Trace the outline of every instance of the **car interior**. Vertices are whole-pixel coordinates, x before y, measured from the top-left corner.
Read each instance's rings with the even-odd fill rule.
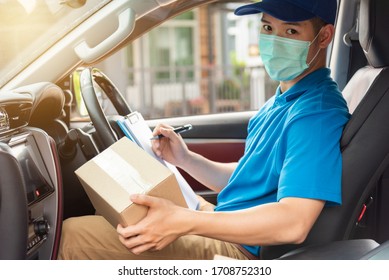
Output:
[[[69,71],[47,81],[41,81],[32,74],[25,76],[26,84],[0,89],[0,216],[0,259],[17,260],[56,260],[61,236],[62,221],[70,217],[95,214],[95,209],[73,171],[124,136],[116,120],[132,112],[131,106],[111,80],[94,65],[95,60],[85,56],[83,61],[69,67]],[[349,260],[389,259],[389,225],[387,221],[389,210],[389,191],[385,188],[389,181],[389,131],[386,127],[389,112],[387,108],[389,104],[389,45],[388,28],[389,2],[385,0],[341,0],[337,24],[337,32],[333,45],[333,52],[329,66],[340,87],[349,107],[351,118],[344,129],[340,145],[343,159],[342,188],[342,206],[325,208],[303,244],[292,245],[262,246],[260,259],[304,260],[308,259]],[[255,111],[248,112],[188,116],[146,120],[151,129],[161,122],[176,126],[191,123],[195,128],[182,135],[190,149],[214,160],[235,161],[243,154],[247,123]],[[138,17],[123,30],[129,34],[125,41],[118,43],[118,47],[125,45],[154,27],[161,15],[151,8],[149,14],[137,12]],[[76,91],[80,91],[91,120],[73,125],[69,118],[74,102]],[[190,9],[197,4],[193,1],[158,1],[164,2],[159,11],[166,19]],[[188,182],[198,194],[214,204],[217,200],[216,194],[206,190],[201,184],[180,169]],[[100,105],[96,92],[95,83],[103,90],[117,111],[116,115],[106,115]],[[113,50],[98,50],[109,55]],[[130,8],[131,18],[136,16]],[[208,0],[201,3],[218,2]]]

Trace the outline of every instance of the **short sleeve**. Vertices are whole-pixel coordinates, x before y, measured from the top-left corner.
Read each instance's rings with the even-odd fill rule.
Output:
[[[336,205],[341,204],[341,175],[342,163],[340,147],[339,143],[344,123],[339,119],[339,115],[335,110],[332,112],[318,112],[307,115],[303,115],[296,117],[288,123],[286,128],[282,137],[280,153],[283,154],[278,158],[282,159],[279,163],[281,167],[280,172],[279,187],[277,198],[279,200],[286,197],[295,197],[325,200],[329,205],[334,204]]]

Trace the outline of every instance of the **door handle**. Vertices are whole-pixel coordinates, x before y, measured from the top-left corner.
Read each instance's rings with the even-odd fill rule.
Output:
[[[133,31],[135,24],[135,13],[133,9],[128,8],[122,12],[118,15],[118,20],[119,24],[117,30],[99,44],[96,46],[91,48],[86,41],[83,41],[77,45],[74,49],[79,58],[88,63],[92,62],[104,54],[112,48],[118,44],[124,39]]]

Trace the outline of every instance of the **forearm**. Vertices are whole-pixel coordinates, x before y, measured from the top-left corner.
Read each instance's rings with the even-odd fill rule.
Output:
[[[239,211],[227,212],[204,212],[180,207],[167,200],[145,195],[132,195],[131,199],[134,203],[148,207],[147,216],[138,223],[127,227],[118,226],[119,239],[133,254],[138,254],[148,250],[161,250],[179,237],[185,235],[198,235],[221,240],[233,243],[249,245],[272,245],[288,243],[299,243],[303,241],[323,208],[325,202],[317,200],[294,198],[287,198],[280,201]]]
[[[225,187],[233,171],[235,170],[237,163],[223,163],[212,161],[200,155],[193,152],[189,152],[188,156],[185,162],[179,167],[183,169],[187,172],[194,178],[204,185],[213,190],[218,192]]]
[[[297,204],[302,202],[299,198],[291,203],[273,203],[252,208],[245,210],[229,212],[197,212],[193,211],[189,214],[188,221],[191,221],[186,233],[204,236],[234,243],[250,245],[272,245],[290,243],[299,243],[303,241],[317,218],[325,202],[314,200],[310,200],[306,205],[304,201],[301,206]]]

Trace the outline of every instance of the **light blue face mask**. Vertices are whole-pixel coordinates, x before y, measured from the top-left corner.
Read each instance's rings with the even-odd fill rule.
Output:
[[[260,54],[266,70],[271,79],[278,81],[289,81],[294,79],[304,72],[308,68],[310,64],[317,56],[320,50],[316,54],[314,58],[307,64],[307,58],[310,45],[315,41],[318,36],[318,34],[312,42],[290,39],[274,35],[262,34],[261,32],[259,42]]]

